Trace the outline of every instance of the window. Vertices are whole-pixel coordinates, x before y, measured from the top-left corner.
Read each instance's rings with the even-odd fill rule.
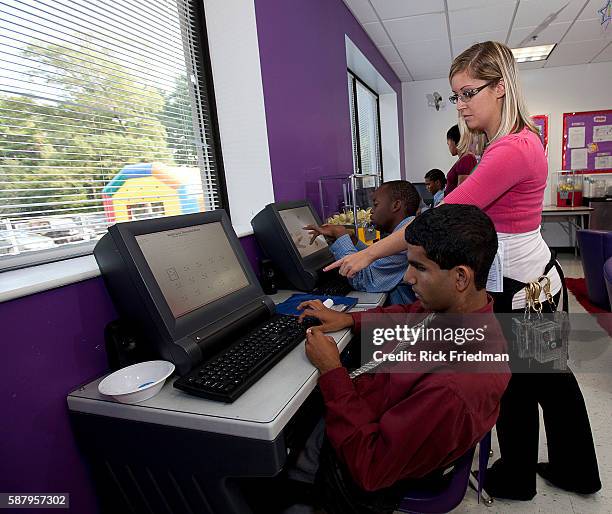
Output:
[[[382,159],[380,133],[380,121],[379,96],[354,74],[349,71],[348,76],[353,152],[354,172],[361,174],[378,174],[382,183]]]
[[[202,8],[199,0],[102,0],[96,3],[85,0],[8,0],[0,5],[0,134],[0,268],[12,268],[90,253],[96,241],[112,223],[146,218],[191,213],[227,206]]]

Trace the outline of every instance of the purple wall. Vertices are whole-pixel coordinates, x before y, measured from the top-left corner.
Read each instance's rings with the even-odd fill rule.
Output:
[[[277,201],[309,198],[315,205],[319,206],[318,177],[350,173],[353,166],[345,46],[345,33],[349,37],[397,93],[399,125],[401,176],[405,176],[401,95],[401,83],[367,35],[341,0],[255,0],[256,15],[270,154],[275,197]]]
[[[103,334],[104,325],[116,316],[101,278],[98,278],[0,304],[0,323],[3,335],[2,358],[0,362],[0,461],[0,492],[13,492],[70,493],[72,512],[97,512],[91,486],[71,433],[67,414],[66,395],[80,384],[96,378],[106,370]]]
[[[2,357],[0,361],[0,492],[70,493],[71,512],[92,514],[97,511],[95,499],[85,466],[80,457],[69,426],[66,396],[81,384],[91,381],[107,371],[103,332],[105,325],[117,317],[101,277],[96,278],[0,304],[0,326],[2,330]],[[253,268],[259,270],[257,245],[253,235],[241,239],[241,243]],[[21,509],[24,514],[30,509]]]
[[[3,334],[0,367],[0,492],[67,492],[71,494],[72,512],[95,513],[96,503],[85,467],[78,454],[68,423],[65,397],[71,390],[107,371],[103,337],[104,326],[116,316],[101,277],[0,304],[0,324]],[[341,0],[255,0],[274,187],[277,200],[309,198],[318,201],[317,177],[351,171],[352,165],[344,35],[348,35],[397,92],[399,101],[401,162],[403,175],[403,129],[401,121],[401,84]],[[258,270],[259,251],[253,236],[240,240],[254,269]]]

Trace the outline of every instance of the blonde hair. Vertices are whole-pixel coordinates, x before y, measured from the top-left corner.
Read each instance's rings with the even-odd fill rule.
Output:
[[[518,70],[511,50],[505,45],[498,42],[490,41],[476,44],[466,50],[453,60],[449,74],[449,81],[458,73],[465,72],[474,78],[496,83],[503,79],[505,90],[502,106],[501,121],[499,128],[489,142],[484,131],[470,130],[460,114],[458,122],[461,138],[457,147],[460,153],[471,151],[478,155],[482,154],[486,145],[506,135],[519,132],[526,127],[537,135],[538,132],[528,113],[527,107],[522,92],[518,75]]]

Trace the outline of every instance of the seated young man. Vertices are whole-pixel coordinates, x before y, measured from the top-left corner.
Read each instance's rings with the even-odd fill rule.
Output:
[[[408,482],[430,477],[451,464],[476,444],[495,424],[499,411],[499,403],[510,376],[507,364],[471,368],[469,373],[456,371],[447,363],[432,364],[425,372],[404,367],[398,373],[389,368],[351,378],[347,369],[343,367],[335,341],[323,333],[350,327],[359,334],[363,315],[375,313],[437,313],[433,319],[443,326],[446,314],[461,314],[462,326],[468,326],[475,317],[462,316],[471,313],[488,314],[487,351],[505,355],[506,349],[501,329],[493,316],[493,300],[485,291],[488,272],[497,250],[497,236],[491,220],[476,207],[465,205],[443,205],[418,216],[405,230],[410,265],[404,279],[411,285],[419,300],[410,305],[397,305],[356,313],[340,313],[324,307],[320,301],[304,302],[302,316],[317,317],[322,324],[307,331],[306,356],[320,370],[319,385],[325,406],[325,437],[321,431],[318,443],[311,435],[309,454],[313,455],[313,444],[324,448],[318,456],[317,492],[326,513],[355,512],[391,512],[397,505]],[[330,474],[330,462],[335,471]],[[298,472],[298,479],[305,480]]]
[[[402,229],[413,219],[420,204],[420,197],[416,189],[410,182],[402,180],[384,182],[373,194],[373,205],[371,213],[371,220],[378,230],[384,233],[391,233]],[[402,252],[375,261],[369,266],[358,273],[348,281],[356,291],[377,292],[389,292],[388,303],[393,304],[407,304],[413,302],[414,298],[409,287],[401,282],[408,266],[406,254]],[[304,228],[310,231],[313,238],[321,234],[327,239],[334,257],[338,259],[366,248],[363,242],[351,239],[345,227],[337,225],[326,224],[321,226],[310,225]]]
[[[433,195],[433,207],[435,207],[443,201],[444,197],[444,191],[446,184],[446,178],[444,174],[441,170],[437,169],[432,169],[426,173],[424,178],[426,187],[429,193]]]

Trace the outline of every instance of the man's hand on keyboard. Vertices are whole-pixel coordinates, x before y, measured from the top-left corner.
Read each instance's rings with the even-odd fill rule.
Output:
[[[321,325],[312,328],[313,331],[330,332],[352,327],[354,323],[352,316],[350,314],[335,311],[324,306],[320,300],[309,300],[298,305],[298,309],[303,311],[299,318],[300,323],[306,317],[313,317],[321,320]]]
[[[315,330],[314,327],[307,330],[306,337],[305,351],[308,358],[313,365],[318,368],[321,374],[336,368],[342,367],[339,354],[336,343],[333,338],[325,335],[319,330]]]

